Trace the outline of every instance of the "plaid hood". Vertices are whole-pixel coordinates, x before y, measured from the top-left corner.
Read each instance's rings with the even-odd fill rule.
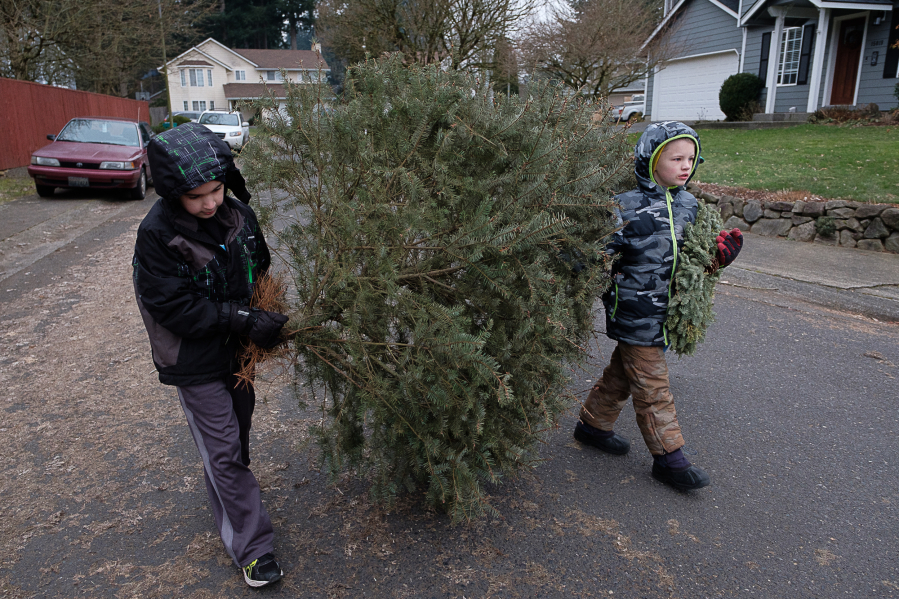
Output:
[[[221,180],[243,203],[248,203],[250,196],[246,189],[245,181],[235,165],[230,148],[224,141],[206,127],[196,123],[186,123],[153,137],[148,148],[148,157],[153,175],[155,191],[168,202],[178,200],[183,194],[212,180]]]

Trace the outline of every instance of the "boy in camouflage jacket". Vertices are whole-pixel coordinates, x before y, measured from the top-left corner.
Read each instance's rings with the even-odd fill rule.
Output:
[[[613,426],[628,399],[632,395],[638,424],[645,442],[654,458],[652,474],[655,479],[682,490],[697,489],[709,485],[709,476],[702,469],[689,463],[682,452],[684,442],[670,391],[667,365],[664,353],[669,343],[665,324],[673,277],[683,242],[684,227],[695,222],[698,206],[697,200],[684,189],[694,173],[701,147],[697,133],[682,123],[669,121],[649,125],[635,148],[635,171],[639,187],[616,197],[619,228],[608,245],[608,251],[619,255],[612,270],[613,284],[603,298],[606,316],[606,335],[618,341],[610,362],[583,405],[574,435],[577,440],[612,454],[623,455],[629,451],[630,442],[613,432]],[[718,264],[723,267],[732,263],[742,245],[742,236],[738,229],[719,235]]]

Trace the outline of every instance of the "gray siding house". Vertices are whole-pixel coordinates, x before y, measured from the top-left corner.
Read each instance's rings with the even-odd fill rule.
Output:
[[[652,120],[709,120],[724,119],[718,104],[718,93],[724,80],[732,74],[743,72],[755,73],[767,83],[760,100],[764,113],[793,112],[812,112],[823,106],[878,104],[883,110],[897,104],[893,92],[899,78],[899,48],[893,48],[899,38],[899,1],[888,0],[665,0],[665,20],[646,42],[663,35],[677,49],[675,56],[648,77],[646,83],[647,107]]]

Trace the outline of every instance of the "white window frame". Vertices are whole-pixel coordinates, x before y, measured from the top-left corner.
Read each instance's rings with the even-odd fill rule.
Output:
[[[214,100],[210,100],[209,105],[209,110],[215,110],[214,104]]]
[[[236,70],[235,73],[235,81],[246,81],[246,71],[244,70]]]
[[[201,112],[206,111],[206,101],[200,101],[194,100],[193,102],[192,100],[193,110],[195,112]]]
[[[779,52],[777,79],[777,85],[781,87],[797,85],[804,27],[786,27],[783,29]]]
[[[204,68],[188,68],[181,70],[181,75],[182,87],[212,87],[212,69],[205,69],[206,72],[204,76]],[[187,78],[185,75],[185,69],[187,72]]]
[[[183,103],[184,111],[189,111],[188,105],[188,101],[186,99]]]
[[[266,78],[267,81],[283,81],[283,76],[279,70],[268,70]]]

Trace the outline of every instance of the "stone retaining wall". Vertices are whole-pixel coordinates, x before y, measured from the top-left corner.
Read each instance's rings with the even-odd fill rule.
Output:
[[[802,202],[745,200],[727,195],[719,197],[702,191],[695,185],[690,185],[688,191],[709,204],[717,206],[727,229],[736,227],[757,235],[783,237],[796,241],[820,243],[835,246],[859,248],[865,250],[899,253],[899,205],[868,204],[839,200],[823,202]],[[832,236],[821,235],[816,224],[821,217],[832,217],[835,231]]]

